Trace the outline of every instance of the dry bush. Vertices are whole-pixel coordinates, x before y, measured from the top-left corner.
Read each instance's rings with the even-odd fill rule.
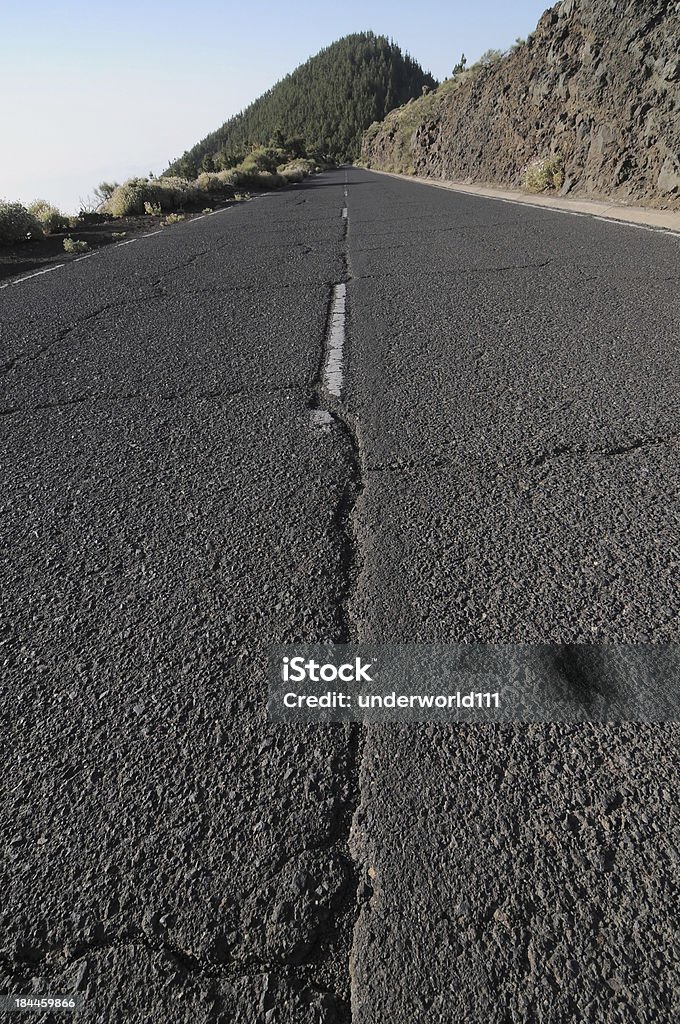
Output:
[[[47,235],[65,229],[68,225],[68,218],[56,207],[47,202],[46,200],[38,199],[29,205],[28,212],[34,216],[39,222],[45,235]]]
[[[538,158],[533,160],[524,168],[523,177],[523,185],[526,190],[533,193],[539,193],[544,191],[561,189],[564,182],[564,167],[561,158],[557,156],[552,156],[548,158]]]
[[[87,252],[89,250],[89,246],[87,242],[83,240],[72,239],[71,237],[68,237],[63,240],[63,247],[66,253],[70,254]]]
[[[18,202],[8,202],[0,199],[0,244],[8,245],[16,242],[29,240],[33,238],[39,238],[43,236],[43,229],[38,219],[22,204]]]

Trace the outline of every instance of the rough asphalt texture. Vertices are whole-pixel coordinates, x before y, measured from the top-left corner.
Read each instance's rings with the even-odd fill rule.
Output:
[[[300,641],[677,641],[678,611],[678,238],[410,185],[357,170],[341,171],[1,290],[3,493],[2,878],[0,882],[0,991],[79,991],[84,999],[75,1021],[410,1024],[415,1021],[475,1024],[669,1023],[676,1018],[673,937],[677,851],[676,726],[283,727],[266,722],[266,653],[269,643]],[[319,388],[331,285],[348,282],[348,364],[342,401],[332,404]],[[335,414],[331,426],[314,423],[317,406]]]

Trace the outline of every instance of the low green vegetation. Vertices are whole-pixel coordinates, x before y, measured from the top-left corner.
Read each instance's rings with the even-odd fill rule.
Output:
[[[227,186],[250,186],[256,188],[278,188],[290,183],[302,181],[304,177],[319,169],[315,161],[307,158],[292,158],[289,150],[274,146],[253,147],[244,159],[233,168],[217,172],[204,171],[191,184],[209,194],[216,192]],[[241,195],[237,193],[233,198],[240,199]]]
[[[312,173],[317,169],[313,160],[302,158],[298,158],[281,165],[277,168],[278,172],[285,178],[288,183],[294,183],[302,181],[304,177]]]
[[[30,204],[27,211],[38,220],[44,234],[48,235],[60,231],[65,230],[69,225],[69,218],[60,212],[57,207],[50,204],[46,200],[39,199]]]
[[[0,200],[0,244],[10,245],[14,243],[43,237],[43,229],[38,219],[22,204],[18,202],[11,202]]]
[[[115,187],[99,210],[116,218],[145,214],[159,216],[179,212],[217,198],[238,200],[246,197],[234,191],[238,186],[259,189],[280,188],[292,182],[298,182],[318,168],[314,160],[293,157],[288,149],[273,146],[253,148],[237,166],[223,171],[204,171],[193,181],[172,175],[155,178],[133,178]],[[104,191],[104,182],[97,191]]]
[[[116,187],[100,209],[116,218],[138,215],[152,212],[158,215],[180,209],[197,202],[202,196],[201,190],[185,180],[177,177],[163,178],[133,178]]]
[[[87,241],[74,239],[70,237],[66,237],[63,241],[63,247],[66,253],[71,254],[88,252],[89,248]]]
[[[169,213],[161,222],[161,226],[163,227],[172,225],[181,222],[185,220],[185,214],[179,213]]]
[[[261,189],[273,189],[283,187],[288,183],[285,177],[274,171],[255,170],[240,172],[235,183]]]
[[[533,193],[537,193],[554,190],[560,190],[564,182],[564,165],[560,156],[552,156],[547,158],[538,158],[532,161],[525,167],[523,175],[523,185],[526,190]]]

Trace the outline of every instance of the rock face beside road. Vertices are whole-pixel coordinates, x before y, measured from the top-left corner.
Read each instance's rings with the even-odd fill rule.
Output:
[[[516,186],[522,183],[523,169],[531,160],[557,156],[563,161],[565,173],[563,191],[613,198],[620,201],[680,209],[680,4],[673,0],[616,3],[612,0],[565,0],[542,15],[536,30],[526,42],[494,65],[460,76],[458,87],[448,80],[436,94],[411,103],[406,117],[402,107],[366,134],[362,154],[367,166],[455,180],[466,179]]]

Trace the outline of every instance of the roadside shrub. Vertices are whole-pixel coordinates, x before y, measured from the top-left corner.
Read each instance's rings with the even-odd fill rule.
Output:
[[[241,163],[237,165],[237,170],[248,173],[259,171],[268,172],[275,172],[279,164],[286,159],[287,155],[283,149],[268,147],[256,147],[245,157]]]
[[[62,230],[66,227],[68,219],[56,207],[39,198],[29,205],[28,212],[34,216],[39,222],[44,233],[48,235],[54,232]]]
[[[156,179],[151,183],[153,192],[152,200],[159,203],[163,212],[183,209],[185,205],[199,201],[202,196],[202,190],[194,183],[179,177],[161,177]]]
[[[286,178],[282,175],[276,172],[237,169],[237,175],[234,184],[241,186],[248,186],[261,189],[270,188],[277,188],[285,186],[287,182]]]
[[[557,156],[533,160],[524,168],[523,183],[524,187],[528,192],[537,193],[550,190],[559,190],[564,182],[564,168],[561,158]]]
[[[202,190],[185,179],[176,177],[163,177],[152,180],[144,178],[130,179],[121,185],[117,186],[106,205],[108,212],[115,218],[144,214],[147,203],[159,207],[159,212],[167,212],[183,208],[187,204],[198,201],[202,195]]]
[[[22,204],[18,202],[8,202],[0,199],[0,244],[8,244],[42,237],[43,231],[39,220]]]
[[[99,224],[106,221],[106,216],[99,213],[86,213],[82,211],[74,216],[69,216],[64,219],[63,230],[74,229],[85,226]]]
[[[140,214],[144,212],[144,202],[151,199],[148,188],[149,182],[145,179],[135,177],[116,187],[106,204],[109,213],[115,218]]]
[[[89,246],[87,242],[83,240],[72,239],[71,237],[68,237],[63,240],[63,247],[66,253],[72,254],[85,252],[89,250]]]
[[[220,175],[222,172],[217,173],[213,172],[202,172],[197,178],[195,183],[197,188],[204,192],[209,193],[221,190],[224,186],[225,182],[222,181]]]
[[[237,184],[238,172],[235,168],[231,168],[218,172],[217,177],[222,186]]]
[[[111,237],[112,239],[116,240],[121,239],[125,237],[127,233],[125,231],[121,232],[112,232]]]
[[[161,223],[161,226],[168,226],[185,220],[185,215],[181,213],[169,213]]]
[[[213,209],[211,207],[207,207],[202,210],[202,214],[206,215],[212,213]]]
[[[144,204],[144,209],[146,214],[150,216],[160,216],[162,212],[161,208],[160,203],[153,203],[147,200]]]
[[[99,224],[106,220],[106,216],[100,212],[97,211],[93,212],[85,210],[81,208],[76,218],[77,223],[82,225],[95,224]],[[69,224],[71,224],[73,219],[69,217]]]
[[[315,165],[313,161],[307,159],[299,158],[280,165],[276,170],[289,182],[298,182],[314,171]]]

